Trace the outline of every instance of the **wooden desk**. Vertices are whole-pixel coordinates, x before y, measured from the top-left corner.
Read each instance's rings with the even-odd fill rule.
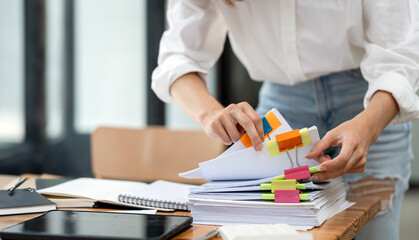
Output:
[[[333,239],[353,239],[358,231],[379,212],[380,206],[378,198],[354,198],[348,198],[349,201],[356,202],[356,204],[344,211],[327,220],[319,227],[309,231],[313,233],[314,239],[324,240]],[[191,239],[211,230],[217,226],[193,224],[193,227],[175,237],[175,239]],[[0,229],[5,228],[40,215],[41,214],[26,214],[24,215],[4,216],[0,216]],[[108,211],[113,209],[85,208],[78,208],[81,210]],[[189,215],[189,212],[180,212],[169,213],[176,215]],[[2,185],[2,181],[4,184],[4,179],[0,174],[0,188]],[[215,237],[212,239],[222,239],[219,237]],[[157,213],[160,214],[168,214],[166,213]]]

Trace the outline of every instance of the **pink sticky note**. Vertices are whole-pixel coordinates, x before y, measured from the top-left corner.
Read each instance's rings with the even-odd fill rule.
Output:
[[[275,203],[299,203],[300,201],[299,194],[299,190],[275,190]]]
[[[299,180],[301,179],[310,178],[311,174],[310,176],[309,166],[307,165],[299,167],[284,170],[285,175],[285,179],[294,179]]]

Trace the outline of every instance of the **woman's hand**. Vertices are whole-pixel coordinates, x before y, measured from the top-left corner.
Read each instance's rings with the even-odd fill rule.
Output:
[[[356,173],[363,172],[365,168],[369,146],[373,144],[385,127],[398,112],[398,105],[390,93],[382,91],[377,91],[373,96],[370,103],[366,109],[354,118],[343,123],[330,131],[317,143],[306,157],[310,159],[315,159],[321,163],[319,171],[322,171],[313,176],[313,180],[322,180],[340,176],[346,173]],[[329,156],[323,155],[323,151],[331,146],[342,146],[341,150],[338,156],[333,159]]]
[[[200,121],[199,121],[203,127],[207,135],[213,138],[219,138],[224,144],[229,145],[239,140],[242,135],[246,131],[256,151],[261,151],[263,146],[262,145],[264,138],[263,126],[261,118],[247,102],[242,102],[238,104],[231,104],[227,107],[216,111],[210,111],[202,115]]]
[[[313,176],[313,180],[322,180],[340,176],[346,173],[356,173],[364,171],[367,159],[368,148],[376,139],[376,135],[374,130],[369,128],[368,123],[364,122],[359,118],[355,118],[345,122],[327,133],[322,140],[318,142],[312,150],[307,156],[307,158],[314,158],[321,163],[320,168],[321,172]],[[326,155],[322,155],[324,150],[331,146],[342,146],[340,153],[337,157],[332,160],[330,156]]]
[[[257,151],[261,151],[264,139],[263,130],[263,126],[261,118],[248,103],[244,102],[237,104],[232,104],[225,108],[209,93],[202,79],[195,73],[188,73],[177,79],[170,87],[170,93],[176,101],[188,114],[188,115],[203,127],[208,136],[220,139],[224,144],[228,145],[239,140],[246,130],[253,145]]]

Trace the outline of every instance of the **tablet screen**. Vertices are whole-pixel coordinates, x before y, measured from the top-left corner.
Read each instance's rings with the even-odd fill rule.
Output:
[[[159,215],[148,215],[85,211],[62,211],[58,210],[48,212],[38,217],[5,229],[1,233],[1,239],[21,239],[16,236],[22,236],[22,239],[27,239],[30,235],[34,239],[44,237],[50,237],[56,239],[64,238],[67,239],[71,238],[76,239],[167,239],[189,227],[192,222],[192,218],[187,216]]]

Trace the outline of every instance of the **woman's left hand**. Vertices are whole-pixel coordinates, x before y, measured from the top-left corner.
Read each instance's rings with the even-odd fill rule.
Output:
[[[345,122],[328,132],[313,148],[306,158],[311,159],[315,159],[321,163],[319,168],[320,172],[313,175],[313,180],[323,180],[340,176],[346,173],[356,173],[363,172],[365,168],[367,160],[368,149],[376,140],[385,127],[398,112],[398,107],[396,102],[389,92],[377,91],[374,95],[368,107],[362,112],[354,118]],[[323,151],[331,146],[342,146],[341,150],[338,156],[333,159],[327,155],[323,155]]]
[[[354,173],[363,172],[365,168],[368,150],[369,146],[375,141],[375,137],[371,130],[366,123],[356,118],[345,122],[327,133],[322,140],[317,143],[312,150],[306,157],[310,159],[314,158],[321,163],[320,168],[321,171],[313,176],[313,180],[322,180],[340,176],[346,173]],[[333,159],[327,155],[323,155],[323,151],[331,146],[342,146],[341,150],[338,156]]]

